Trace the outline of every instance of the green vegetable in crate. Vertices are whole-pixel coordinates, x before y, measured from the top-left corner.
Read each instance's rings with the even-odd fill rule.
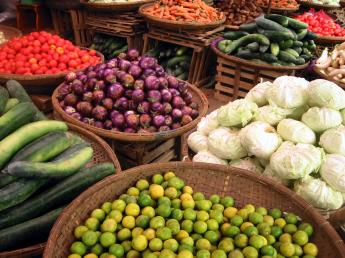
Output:
[[[284,27],[287,27],[289,22],[289,21],[288,17],[277,14],[268,14],[264,16],[267,19],[274,21],[278,23]]]
[[[269,40],[266,36],[259,34],[250,34],[233,41],[225,40],[223,40],[218,43],[218,47],[222,46],[221,47],[220,50],[226,54],[230,54],[240,47],[243,46],[247,45],[253,42],[257,42],[261,45],[265,46],[269,46],[270,45],[270,41]]]
[[[168,61],[166,66],[169,68],[170,68],[182,62],[189,61],[190,61],[190,56],[186,55],[182,56],[178,56],[173,58]]]
[[[248,32],[243,31],[239,30],[241,31],[233,31],[225,32],[223,36],[224,36],[225,39],[231,40],[235,40],[240,38],[249,34]]]
[[[274,21],[267,19],[266,19],[262,16],[259,17],[255,19],[256,24],[264,29],[269,30],[285,32],[290,33],[293,38],[294,36],[292,32],[292,31],[287,28],[284,27],[278,23]]]
[[[231,40],[221,40],[220,42],[219,40],[217,47],[218,45],[218,49],[224,53],[228,53],[230,51],[232,44],[233,41]]]
[[[308,24],[304,23],[292,18],[288,17],[287,16],[288,22],[288,26],[294,29],[299,30],[306,29],[308,28]]]
[[[271,43],[270,47],[271,51],[271,52],[274,56],[278,56],[280,50],[279,45],[280,44],[275,43]]]
[[[268,38],[273,41],[286,40],[290,40],[294,38],[292,34],[288,32],[284,31],[279,31],[269,30],[259,29],[258,31],[263,35],[267,37]]]
[[[0,86],[0,115],[3,114],[6,107],[6,104],[9,98],[9,95],[7,91],[4,87]]]
[[[114,51],[112,54],[113,57],[115,57],[119,55],[119,54],[127,51],[128,50],[128,46],[127,45],[123,46],[123,47],[119,49]]]
[[[3,113],[5,113],[9,111],[9,110],[15,106],[20,103],[18,99],[14,98],[9,98],[7,102]]]
[[[256,32],[257,28],[257,25],[254,21],[253,23],[243,24],[239,26],[240,31],[244,31],[249,33],[253,33]]]

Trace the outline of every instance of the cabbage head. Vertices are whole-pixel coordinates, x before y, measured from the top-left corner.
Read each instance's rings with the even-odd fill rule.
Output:
[[[342,120],[342,124],[345,125],[345,109],[342,109],[341,112]]]
[[[211,131],[219,127],[218,119],[217,118],[217,114],[218,110],[216,110],[212,112],[205,117],[203,117],[197,126],[197,131],[207,136]]]
[[[287,118],[290,118],[296,120],[301,120],[302,116],[310,107],[306,105],[305,106],[301,106],[293,109],[290,109],[289,108],[290,112],[287,116]]]
[[[207,151],[208,149],[208,145],[207,136],[204,135],[197,131],[190,134],[187,140],[188,145],[191,149],[192,151],[196,153],[200,151]]]
[[[292,76],[282,76],[278,78],[272,83],[275,85],[267,89],[266,93],[266,97],[268,101],[271,105],[274,104],[282,108],[290,109],[295,108],[306,105],[308,100],[307,91],[308,85],[310,83],[303,78],[300,78]]]
[[[264,169],[263,175],[272,179],[286,186],[289,186],[290,182],[290,180],[281,178],[273,171],[269,165],[267,167],[266,165],[265,171]]]
[[[275,172],[278,177],[285,179],[299,179],[319,170],[324,157],[324,153],[322,148],[319,148],[309,144],[295,144],[291,142],[284,142],[278,149],[275,153],[273,153],[270,159],[270,165],[271,169]]]
[[[320,133],[328,129],[339,126],[342,122],[342,118],[340,113],[336,110],[324,107],[321,108],[317,107],[311,107],[307,112],[303,114],[302,118],[302,122],[305,124],[315,132]]]
[[[266,82],[262,82],[253,87],[247,94],[245,98],[246,99],[255,103],[260,107],[268,104],[268,102],[266,98],[266,90],[272,86],[273,85],[271,82],[267,81]]]
[[[320,173],[323,180],[325,181],[332,187],[336,190],[345,193],[345,157],[337,154],[329,154],[325,156],[325,160],[322,165],[320,169]]]
[[[343,204],[343,197],[340,192],[333,189],[324,182],[323,180],[314,178],[310,176],[296,182],[294,186],[294,191],[312,205],[316,208],[327,210],[332,210],[339,209]]]
[[[267,123],[259,121],[257,121],[250,124],[243,128],[240,132],[240,140],[243,147],[247,150],[249,155],[253,155],[259,158],[268,160],[273,153],[278,148],[282,141],[280,137],[272,126]]]
[[[271,105],[267,105],[259,108],[258,113],[255,117],[254,120],[256,121],[260,121],[265,122],[273,126],[275,126],[289,114],[292,112],[288,109],[284,109],[276,106]]]
[[[296,143],[298,143],[315,144],[316,140],[316,136],[314,132],[307,126],[303,123],[299,121],[291,119],[284,119],[278,124],[277,129],[278,134],[286,141],[290,141]]]
[[[342,124],[340,126],[326,130],[321,136],[320,138],[319,145],[323,147],[327,153],[335,154],[339,154],[345,156],[345,128]]]
[[[338,110],[345,108],[345,91],[335,83],[327,80],[321,79],[317,79],[309,83],[308,94],[308,102],[309,106],[326,107]]]
[[[219,158],[224,159],[239,159],[247,156],[247,152],[241,144],[239,136],[239,130],[231,130],[225,127],[221,127],[214,130],[209,134],[208,139],[208,148],[210,152]]]
[[[254,172],[258,174],[262,174],[263,170],[263,169],[260,164],[260,163],[257,159],[249,157],[247,157],[245,158],[231,161],[229,164],[230,166],[242,169],[248,170]]]
[[[230,127],[242,127],[248,124],[256,114],[258,110],[258,106],[254,103],[248,100],[244,99],[240,99],[229,103],[227,105],[223,106],[218,110],[217,117],[218,121],[221,126]]]
[[[217,157],[211,153],[207,151],[199,151],[193,158],[193,162],[199,162],[210,163],[224,165],[228,165],[228,162]]]

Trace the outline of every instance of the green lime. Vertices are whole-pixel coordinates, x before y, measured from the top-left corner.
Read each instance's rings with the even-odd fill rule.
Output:
[[[196,219],[199,221],[205,221],[205,222],[209,219],[209,215],[208,212],[207,212],[203,210],[199,211],[197,211],[196,215]]]
[[[227,237],[232,237],[232,238],[239,234],[240,234],[240,228],[236,226],[231,226],[227,228],[226,228],[223,234]]]
[[[159,199],[159,198],[164,196],[164,189],[161,185],[155,184],[151,184],[153,185],[150,185],[149,189],[151,197],[151,198],[156,200]]]
[[[158,206],[161,205],[165,205],[170,207],[171,205],[171,201],[168,197],[164,196],[161,197],[157,199],[159,200],[157,202]]]
[[[194,245],[194,241],[192,237],[187,237],[181,240],[181,244],[183,244],[188,245],[193,247]]]
[[[275,238],[279,238],[282,234],[283,233],[282,229],[278,226],[272,226],[271,229],[271,233]]]
[[[139,180],[136,184],[136,186],[140,191],[145,190],[149,188],[149,182],[147,180],[143,179]]]
[[[204,234],[204,238],[210,241],[211,244],[216,244],[218,242],[219,238],[219,234],[217,232],[213,231],[208,231]]]
[[[215,219],[218,223],[219,224],[221,224],[223,221],[223,215],[222,211],[218,210],[211,210],[210,213],[210,217],[211,219]]]
[[[88,246],[92,246],[96,244],[98,240],[98,237],[96,232],[89,230],[87,231],[83,234],[82,239],[83,243]]]
[[[114,244],[112,245],[111,245],[109,249],[109,253],[113,255],[117,258],[120,258],[124,256],[125,251],[123,247],[119,244]]]
[[[253,223],[255,225],[256,225],[263,222],[263,215],[260,214],[256,212],[253,212],[249,214],[249,221]]]
[[[190,252],[193,252],[194,250],[193,246],[188,245],[184,244],[180,244],[178,250],[179,253],[183,251],[184,250],[186,250]]]
[[[137,202],[137,198],[139,197],[135,196],[128,196],[125,201],[127,205],[131,203],[132,203],[136,204]]]
[[[193,199],[185,199],[187,200],[182,200],[182,208],[185,209],[189,209],[187,208],[194,209],[195,205],[195,203]]]
[[[180,225],[178,221],[174,219],[169,219],[166,223],[166,227],[167,227],[171,230],[172,234],[172,235],[176,235],[180,230]]]
[[[225,197],[221,199],[221,203],[225,208],[230,207],[232,207],[234,204],[234,200],[233,198],[229,196],[225,196]]]
[[[143,254],[143,258],[159,258],[157,257],[159,256],[154,253],[150,253],[146,252],[148,253]]]
[[[227,207],[224,211],[224,215],[225,217],[230,219],[236,215],[238,211],[238,209],[234,207]]]
[[[242,225],[243,221],[243,218],[237,215],[233,216],[235,217],[232,217],[230,221],[231,225],[236,226],[238,227]]]
[[[263,220],[263,222],[267,223],[269,226],[273,226],[274,224],[274,220],[272,216],[268,215],[264,215]]]
[[[91,216],[92,217],[98,219],[99,221],[103,221],[105,217],[105,211],[104,211],[101,209],[96,209],[92,211]]]
[[[169,199],[173,199],[177,198],[178,193],[176,188],[172,187],[167,187],[169,188],[166,188],[164,193],[166,197],[171,198]]]
[[[125,216],[122,221],[122,224],[124,228],[126,228],[131,229],[135,227],[135,218],[132,216]]]
[[[141,256],[139,252],[135,250],[131,250],[127,253],[126,258],[140,258]]]
[[[246,221],[248,222],[244,222],[240,227],[241,232],[244,232],[245,229],[251,226],[254,226],[253,223]]]
[[[316,257],[318,253],[318,249],[316,245],[312,243],[307,243],[303,248],[304,254]]]
[[[220,210],[218,211],[223,212],[225,208],[224,207],[222,204],[213,204],[211,208],[213,209],[211,210]]]
[[[234,250],[229,253],[229,254],[228,258],[244,258],[244,257],[241,251],[237,249]]]
[[[117,227],[117,224],[115,220],[113,219],[107,218],[109,219],[105,219],[101,225],[101,231],[104,232],[115,232]]]
[[[290,243],[292,242],[292,238],[290,234],[286,233],[282,234],[279,238],[279,241],[283,243],[288,243],[286,242]]]
[[[152,199],[150,195],[146,194],[140,194],[139,198],[138,199],[138,203],[140,206],[141,207],[146,207],[152,205]]]
[[[171,215],[172,218],[177,220],[178,221],[182,220],[184,215],[183,211],[179,209],[173,209]]]
[[[258,209],[257,207],[255,211],[263,216],[267,215],[267,209],[263,207],[258,207]]]
[[[189,236],[188,232],[184,230],[180,230],[176,235],[175,238],[179,241],[183,241],[181,240],[187,237],[189,237]]]
[[[271,245],[275,243],[276,242],[276,238],[272,235],[269,235],[264,237],[266,238],[269,245]]]
[[[144,229],[139,227],[135,227],[132,231],[131,234],[133,239],[136,235],[137,236],[143,234],[144,230]]]
[[[82,226],[77,226],[74,230],[74,235],[77,239],[81,239],[82,235],[87,231],[89,230],[88,227],[81,225]]]
[[[196,208],[199,210],[208,211],[210,210],[212,206],[212,202],[208,200],[199,200],[197,201],[196,202]]]
[[[275,252],[275,250],[273,246],[269,245],[267,245],[263,246],[260,250],[260,253],[263,255],[273,256]]]
[[[227,257],[226,253],[222,250],[218,250],[220,249],[213,251],[211,257],[212,258],[227,258]]]
[[[155,212],[154,208],[147,206],[149,207],[146,207],[141,211],[142,215],[145,215],[149,217],[150,219],[154,217],[155,216]]]
[[[254,226],[250,226],[246,228],[243,233],[249,237],[253,236],[254,235],[258,235],[258,233],[259,233],[257,228]]]
[[[211,243],[206,239],[203,238],[196,241],[196,248],[199,250],[210,250],[211,248]]]
[[[165,241],[164,242],[163,247],[165,248],[163,249],[168,249],[174,252],[176,252],[177,251],[179,246],[178,242],[174,239],[169,239]]]
[[[144,251],[147,247],[148,246],[148,242],[145,236],[141,235],[137,235],[139,236],[134,237],[132,241],[132,248],[135,249],[135,250],[140,252]]]
[[[164,241],[165,240],[172,238],[172,230],[171,232],[170,228],[166,227],[162,227],[157,229],[156,234],[157,238],[159,238]]]
[[[234,239],[234,242],[237,247],[244,248],[246,245],[247,247],[248,241],[248,237],[246,235],[242,234],[238,234]]]
[[[196,201],[205,200],[205,198],[204,194],[200,192],[197,192],[193,194],[193,199]]]
[[[114,256],[108,253],[103,253],[98,257],[101,258],[109,258],[107,257],[115,258],[111,256]]]
[[[173,199],[171,202],[171,207],[175,209],[180,209],[181,207],[181,203],[183,202],[179,199]]]
[[[155,213],[158,215],[163,217],[164,218],[168,218],[170,215],[172,210],[169,205],[164,204],[159,205],[155,210]]]
[[[80,242],[81,241],[77,241],[72,244],[70,249],[71,253],[77,254],[82,256],[86,253],[87,249],[87,248],[84,243]]]
[[[140,191],[139,190],[139,189],[135,187],[131,187],[127,190],[127,194],[131,196],[139,196]]]
[[[124,211],[126,207],[126,202],[123,200],[117,199],[119,200],[115,200],[112,204],[112,209],[115,210],[119,210],[120,212],[124,212]]]
[[[162,240],[158,238],[153,238],[155,239],[150,240],[149,244],[149,248],[154,252],[156,251],[160,251],[163,247],[163,242]]]
[[[190,233],[193,231],[193,221],[189,220],[183,220],[181,224],[181,228],[187,232]]]
[[[143,233],[143,235],[149,240],[153,239],[154,237],[155,239],[155,230],[150,228],[146,229]]]
[[[271,232],[271,228],[268,224],[263,222],[263,223],[258,224],[257,227],[258,230],[260,235],[266,236],[270,234]]]
[[[198,240],[203,238],[203,236],[199,234],[195,233],[191,235],[192,238],[194,242],[198,241]]]
[[[184,210],[183,214],[183,218],[186,220],[188,220],[195,221],[197,216],[197,212],[194,210],[189,208],[185,210]]]
[[[91,248],[91,252],[97,255],[101,255],[103,252],[103,248],[101,244],[97,244],[95,245]]]
[[[210,252],[207,250],[199,250],[196,255],[196,258],[210,258],[211,256]]]
[[[294,255],[295,253],[295,248],[293,244],[291,243],[282,243],[279,248],[280,253],[284,256],[286,257],[290,257]]]
[[[88,218],[85,223],[85,226],[89,229],[93,231],[94,231],[98,230],[99,226],[99,224],[100,224],[98,219],[96,218],[90,217],[92,218]]]
[[[297,230],[297,226],[293,224],[286,224],[283,229],[284,232],[287,233],[292,234],[296,232]]]
[[[131,241],[127,240],[125,242],[124,240],[121,244],[121,245],[124,249],[126,254],[128,252],[132,249],[131,245]]]
[[[287,215],[286,213],[285,220],[287,224],[296,224],[298,220],[296,215],[292,213],[288,213]]]
[[[131,232],[128,228],[125,228],[121,229],[121,230],[117,232],[117,237],[119,241],[122,241],[127,240],[131,238]]]
[[[312,236],[313,232],[313,228],[311,224],[307,223],[303,223],[299,225],[298,229],[301,230],[305,231],[309,237]]]
[[[196,221],[194,224],[193,228],[195,233],[201,234],[205,233],[207,230],[207,223],[203,221]]]
[[[157,217],[153,217],[150,221],[150,227],[154,229],[157,229],[165,226],[165,220],[164,218],[160,216],[155,216]]]
[[[249,245],[257,249],[259,249],[265,245],[266,245],[267,241],[263,236],[258,235],[254,235],[250,237],[249,241]]]
[[[249,246],[245,247],[242,251],[242,252],[245,258],[257,258],[259,255],[258,251],[254,247]]]
[[[249,216],[249,212],[250,213],[248,209],[243,208],[241,209],[237,212],[237,216],[238,215],[242,217],[244,221],[247,221]]]
[[[117,222],[115,223],[119,223],[121,222],[123,217],[122,213],[118,210],[112,210],[107,217],[107,218],[112,219],[113,219]]]
[[[103,247],[109,247],[114,244],[115,244],[116,240],[115,234],[110,232],[107,232],[103,233],[100,237],[100,242]]]
[[[277,218],[279,219],[275,219],[274,225],[276,225],[280,227],[281,228],[285,228],[283,227],[287,224],[286,223],[285,219],[281,218]]]
[[[210,202],[211,200],[212,204],[216,204],[220,203],[220,196],[215,194],[210,197]]]
[[[301,230],[299,230],[295,232],[292,237],[293,243],[298,244],[296,245],[304,246],[307,242],[308,244],[308,236],[306,232]]]
[[[210,219],[206,221],[207,225],[207,229],[210,230],[214,231],[219,229],[219,225],[217,221],[214,219]]]
[[[168,249],[163,249],[159,254],[159,256],[157,257],[162,258],[176,258],[176,254],[170,250]]]
[[[144,215],[141,215],[137,217],[136,220],[136,226],[144,229],[148,228],[150,223],[150,218],[148,216]]]
[[[158,184],[159,185],[163,183],[164,179],[164,177],[160,174],[156,174],[152,177],[152,181],[154,184]]]
[[[172,178],[168,179],[168,185],[169,187],[173,187],[177,189],[177,190],[181,190],[185,185],[184,181],[181,178],[177,177],[170,177]]]
[[[282,215],[282,214],[281,210],[277,208],[272,208],[274,209],[269,210],[268,214],[274,218],[275,219],[277,219],[281,217]]]
[[[302,247],[296,244],[294,244],[295,248],[295,255],[298,256],[302,256],[303,255],[303,251]]]
[[[193,252],[192,252],[188,250],[182,250],[177,256],[176,258],[193,258]]]
[[[234,244],[233,239],[229,238],[223,238],[220,242],[218,246],[218,249],[225,251],[227,253],[228,253],[234,250]]]

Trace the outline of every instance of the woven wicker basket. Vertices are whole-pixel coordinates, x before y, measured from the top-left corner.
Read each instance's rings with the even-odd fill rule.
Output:
[[[313,68],[315,69],[313,69],[315,73],[323,79],[325,79],[331,81],[335,83],[341,87],[345,90],[345,83],[343,83],[339,81],[335,81],[334,79],[327,75],[323,73],[316,67]]]
[[[310,8],[318,9],[331,10],[339,8],[341,8],[341,5],[337,6],[331,5],[320,4],[314,3],[310,0],[297,0],[297,3],[298,1],[300,5]]]
[[[202,117],[206,115],[208,107],[208,102],[206,96],[197,88],[189,84],[189,89],[193,95],[193,99],[199,106],[199,116],[188,124],[175,130],[149,134],[151,133],[134,133],[114,132],[109,130],[103,129],[98,128],[84,123],[72,117],[63,111],[59,104],[57,97],[58,92],[58,88],[56,88],[52,96],[52,100],[54,111],[61,118],[65,121],[75,124],[88,130],[96,134],[105,138],[110,139],[128,142],[144,142],[157,141],[164,140],[176,137],[181,135],[195,127]]]
[[[121,12],[137,10],[140,6],[146,4],[154,2],[154,0],[143,0],[126,2],[112,3],[92,3],[87,0],[82,0],[80,1],[84,7],[93,11],[97,11],[116,12]]]
[[[8,41],[16,37],[20,37],[22,36],[22,32],[19,30],[15,28],[3,25],[0,25],[0,32],[3,32],[4,34],[5,39]],[[3,43],[4,44],[7,42]],[[1,43],[0,46],[2,45]]]
[[[312,241],[319,246],[319,258],[338,258],[345,257],[345,247],[343,242],[335,231],[327,221],[315,210],[301,198],[288,189],[273,181],[262,176],[257,175],[247,171],[224,166],[202,163],[176,162],[145,165],[128,170],[124,173],[104,179],[83,193],[69,206],[64,211],[55,224],[50,234],[43,258],[58,258],[67,257],[69,252],[69,247],[74,240],[73,231],[75,227],[87,218],[92,210],[100,206],[104,202],[113,200],[126,191],[127,188],[135,185],[136,181],[142,178],[147,178],[156,173],[169,171],[173,171],[182,178],[197,191],[201,191],[208,196],[215,193],[221,196],[230,195],[234,197],[236,201],[236,205],[240,207],[247,203],[251,203],[269,208],[278,207],[285,211],[293,212],[299,215],[303,220],[313,224],[315,231]]]
[[[72,124],[68,124],[70,131],[78,135],[91,144],[94,152],[93,156],[93,160],[88,163],[87,166],[90,165],[105,162],[109,162],[113,163],[116,169],[116,173],[122,172],[119,161],[110,147],[106,142],[96,135],[84,129],[79,127]],[[0,258],[24,258],[33,257],[37,255],[42,255],[46,243],[40,243],[35,245],[19,249],[6,252],[0,252]]]

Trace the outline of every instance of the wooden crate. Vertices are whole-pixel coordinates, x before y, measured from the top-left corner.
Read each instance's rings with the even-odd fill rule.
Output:
[[[280,76],[287,75],[294,75],[294,70],[284,71],[273,71],[256,69],[247,67],[236,63],[218,56],[217,59],[217,72],[216,77],[215,96],[218,100],[223,101],[229,101],[245,97],[248,91],[261,81],[272,81],[276,78]]]
[[[50,9],[54,27],[54,29],[58,35],[64,38],[72,38],[72,40],[76,45],[85,47],[90,45],[91,41],[91,36],[88,31],[85,22],[85,12],[82,10],[64,10]]]

